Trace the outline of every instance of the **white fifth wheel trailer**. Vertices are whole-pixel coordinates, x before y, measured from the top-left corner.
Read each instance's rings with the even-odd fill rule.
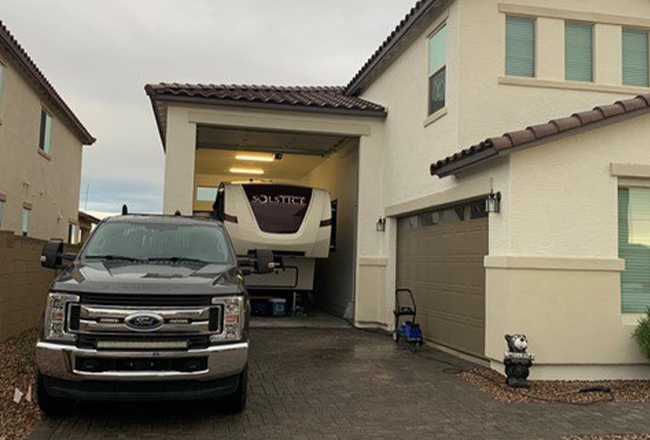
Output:
[[[252,274],[246,277],[247,286],[251,289],[262,289],[300,291],[311,291],[313,286],[316,259],[329,257],[332,231],[332,211],[330,195],[326,190],[290,185],[266,183],[248,183],[244,184],[222,184],[217,193],[212,216],[223,222],[230,236],[238,256],[246,256],[256,249],[263,248],[272,250],[279,264],[272,273],[262,275]]]

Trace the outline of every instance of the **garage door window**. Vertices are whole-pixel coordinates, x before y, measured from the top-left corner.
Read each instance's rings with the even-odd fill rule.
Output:
[[[482,200],[465,205],[461,205],[451,208],[440,210],[426,212],[416,215],[400,218],[398,221],[398,226],[400,230],[407,230],[435,226],[441,224],[457,223],[465,221],[482,219],[488,217],[485,207],[485,201]]]
[[[650,305],[650,189],[644,188],[620,188],[619,195],[619,257],[625,260],[625,270],[621,276],[622,313],[645,313]]]

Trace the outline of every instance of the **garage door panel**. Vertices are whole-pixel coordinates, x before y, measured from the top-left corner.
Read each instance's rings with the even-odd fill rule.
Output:
[[[484,256],[488,254],[488,222],[487,218],[421,227],[411,223],[405,228],[398,228],[397,261],[397,277],[398,287],[412,289],[418,308],[418,318],[426,338],[436,343],[478,356],[484,357],[485,285]]]

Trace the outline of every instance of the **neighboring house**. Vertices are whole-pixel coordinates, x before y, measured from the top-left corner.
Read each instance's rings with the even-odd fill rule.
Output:
[[[57,237],[63,239],[68,238],[71,228],[78,228],[78,212],[83,145],[91,145],[95,140],[73,113],[26,52],[0,20],[0,230],[7,231],[44,240]]]
[[[79,229],[77,232],[71,225],[71,229],[69,237],[69,242],[75,244],[79,244],[83,245],[89,237],[91,232],[96,225],[100,223],[101,220],[83,211],[79,211],[78,215],[79,225]],[[79,240],[75,243],[73,243],[73,239]]]
[[[147,85],[166,155],[164,212],[209,213],[215,189],[221,181],[260,178],[327,188],[337,202],[337,251],[319,267],[316,297],[327,308],[341,315],[352,308],[356,325],[391,327],[395,287],[413,289],[426,338],[438,346],[479,359],[500,370],[506,333],[527,333],[536,361],[533,376],[544,379],[650,377],[650,369],[630,335],[650,301],[650,160],[647,144],[650,133],[649,47],[650,2],[639,0],[608,2],[518,0],[514,3],[491,0],[420,0],[346,87],[284,87],[167,84]],[[283,153],[282,161],[269,153]]]

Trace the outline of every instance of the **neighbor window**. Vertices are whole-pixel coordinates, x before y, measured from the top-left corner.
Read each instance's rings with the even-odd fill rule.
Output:
[[[623,84],[629,86],[633,86],[648,87],[650,84],[649,64],[649,43],[648,32],[636,30],[623,29]]]
[[[79,242],[79,234],[77,225],[73,223],[69,223],[68,232],[68,243],[74,245],[78,244]]]
[[[619,207],[618,211],[619,233],[619,258],[625,259],[625,270],[621,276],[622,313],[645,313],[650,305],[650,188],[620,188],[619,193]]]
[[[203,202],[215,202],[218,189],[213,187],[197,187],[196,192],[196,200]]]
[[[0,229],[2,226],[3,212],[4,204],[3,200],[0,199]]]
[[[23,208],[22,215],[22,235],[27,236],[29,231],[30,215],[30,209],[26,208]]]
[[[42,110],[41,113],[40,132],[39,147],[44,153],[50,154],[51,150],[51,140],[52,124],[53,120],[51,115],[44,110]]]
[[[448,32],[447,25],[443,25],[429,40],[429,114],[432,114],[445,107],[446,83],[447,38]]]
[[[566,23],[565,28],[565,79],[570,81],[593,82],[593,25],[582,23]]]
[[[2,101],[2,90],[3,82],[4,66],[1,62],[0,65],[0,104]]]
[[[506,19],[506,75],[510,76],[531,77],[535,77],[535,19],[529,18],[508,16]]]

